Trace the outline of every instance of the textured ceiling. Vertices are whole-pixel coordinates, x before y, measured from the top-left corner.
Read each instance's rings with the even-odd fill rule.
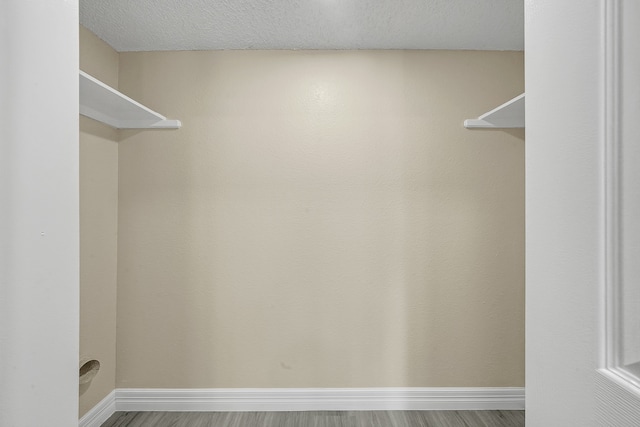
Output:
[[[80,0],[80,22],[119,51],[242,49],[461,49],[484,50],[522,50],[524,42],[524,0],[108,0]]]

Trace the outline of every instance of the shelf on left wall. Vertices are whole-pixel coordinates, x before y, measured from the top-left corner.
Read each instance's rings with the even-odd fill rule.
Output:
[[[80,114],[99,121],[118,129],[178,129],[182,126],[180,120],[169,120],[164,116],[139,103],[90,75],[80,70],[79,75],[79,88],[80,92],[79,107]]]

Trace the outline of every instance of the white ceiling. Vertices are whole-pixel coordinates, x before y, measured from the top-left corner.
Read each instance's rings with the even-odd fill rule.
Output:
[[[108,0],[80,0],[80,22],[119,51],[242,49],[460,49],[483,50],[524,50],[524,0]]]

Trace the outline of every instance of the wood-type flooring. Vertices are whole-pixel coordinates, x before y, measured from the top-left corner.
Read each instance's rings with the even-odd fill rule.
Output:
[[[101,427],[524,427],[525,423],[524,411],[353,411],[337,411],[317,412],[310,411],[306,412],[116,412]]]

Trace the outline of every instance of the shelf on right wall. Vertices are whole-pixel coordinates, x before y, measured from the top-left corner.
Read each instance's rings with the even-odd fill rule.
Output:
[[[525,95],[524,93],[488,112],[475,119],[468,119],[464,121],[465,128],[472,129],[481,129],[520,128],[525,128]]]

